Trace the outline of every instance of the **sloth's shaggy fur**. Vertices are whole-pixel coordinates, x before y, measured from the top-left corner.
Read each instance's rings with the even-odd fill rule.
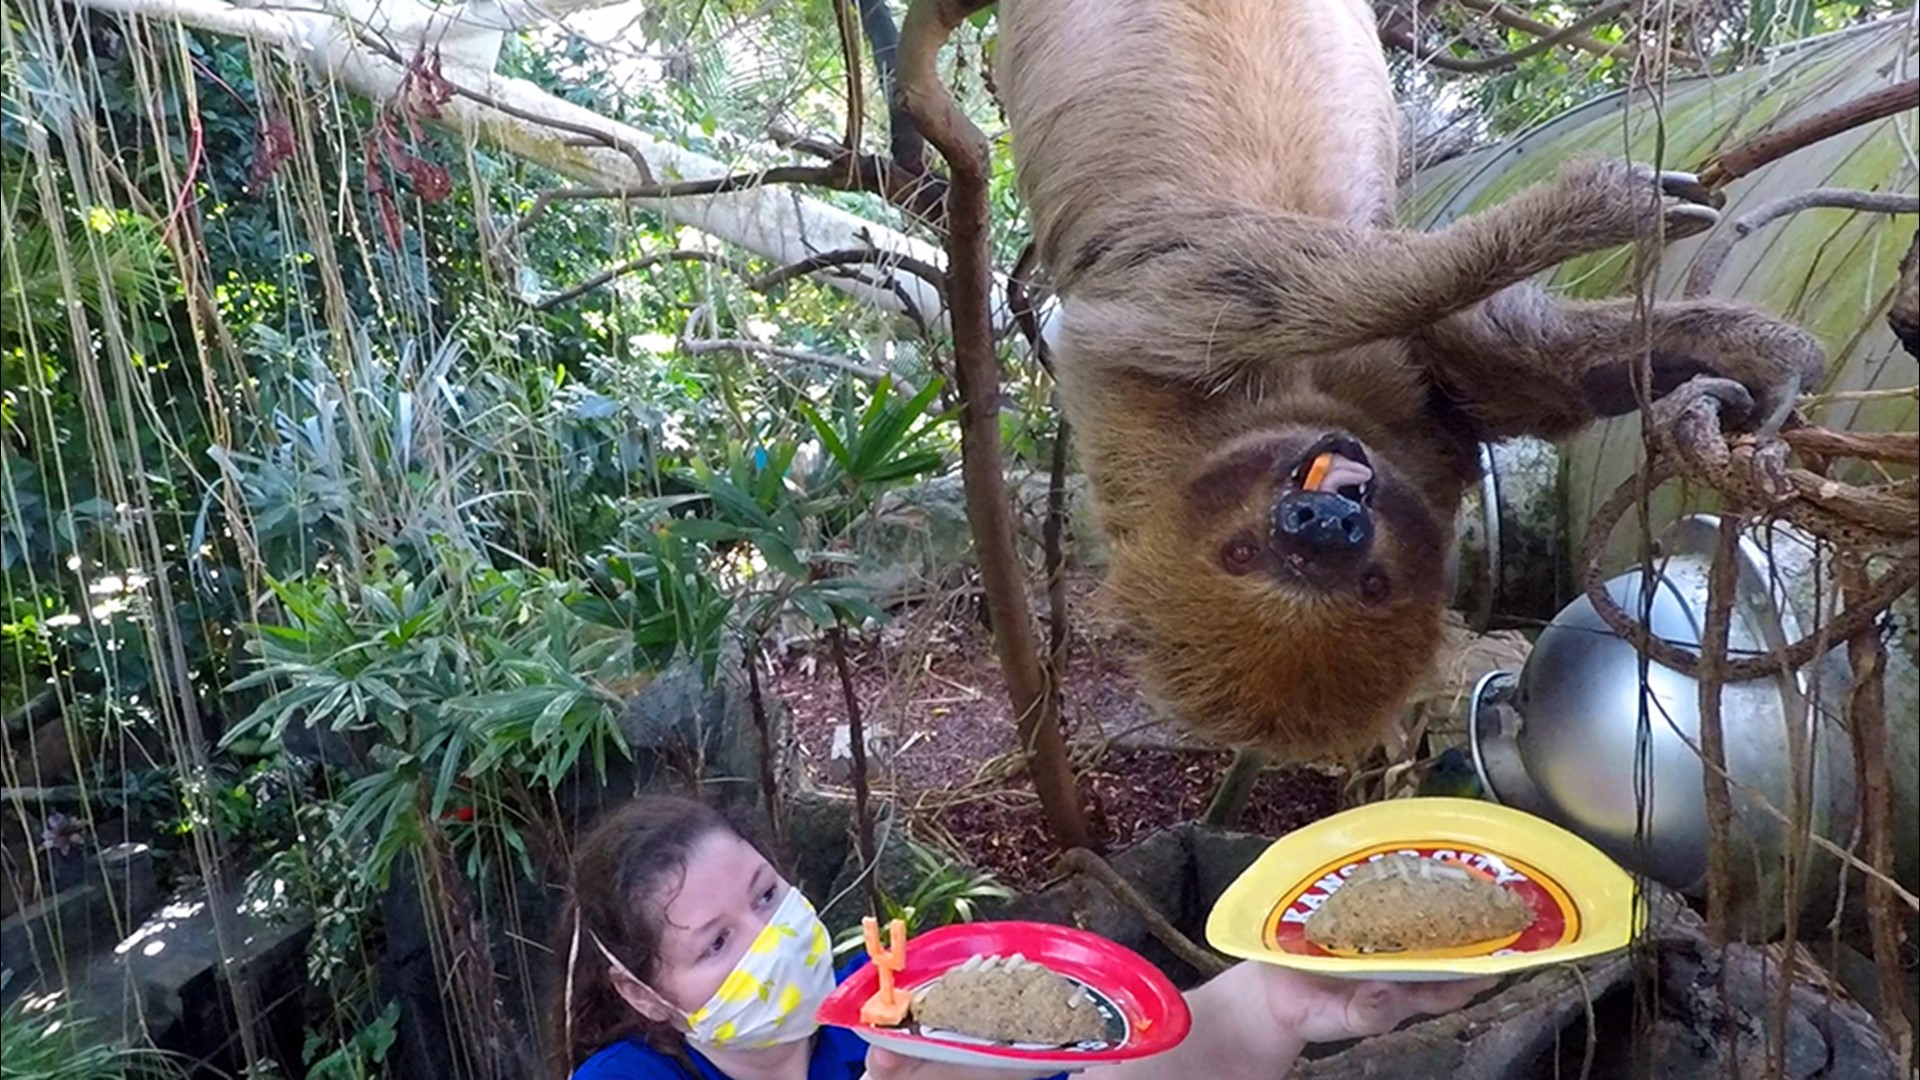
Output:
[[[1702,222],[1661,199],[1674,181],[1622,161],[1573,162],[1554,179],[1433,234],[1395,230],[1395,106],[1370,7],[1361,0],[1002,0],[996,74],[1040,256],[1062,301],[1055,367],[1100,519],[1115,549],[1104,599],[1145,641],[1145,681],[1167,711],[1212,740],[1296,757],[1365,749],[1431,662],[1440,635],[1445,557],[1460,496],[1477,475],[1476,443],[1519,434],[1564,437],[1595,418],[1634,410],[1633,363],[1650,337],[1657,395],[1698,374],[1718,378],[1717,393],[1763,416],[1821,370],[1824,355],[1810,334],[1750,308],[1710,300],[1657,306],[1643,325],[1632,302],[1561,303],[1525,282],[1564,260],[1654,234],[1664,213],[1670,234]],[[1275,507],[1331,436],[1359,449],[1374,477],[1364,494],[1374,538],[1359,556],[1320,560],[1275,540]]]

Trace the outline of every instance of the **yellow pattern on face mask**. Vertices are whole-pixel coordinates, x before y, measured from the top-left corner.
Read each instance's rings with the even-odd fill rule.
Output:
[[[831,947],[829,937],[823,925],[815,928],[814,938],[806,959],[806,963],[811,966],[821,961],[830,951]]]
[[[749,954],[766,954],[775,951],[780,945],[783,938],[791,938],[797,935],[791,927],[778,924],[769,924],[754,940],[748,950]]]
[[[735,970],[726,979],[715,994],[717,1000],[728,1003],[741,1003],[757,997],[763,1000],[767,998],[767,989],[755,975],[743,970]]]
[[[734,1021],[728,1021],[721,1024],[713,1033],[714,1044],[723,1045],[733,1040],[736,1033],[736,1027]]]
[[[776,1004],[779,1016],[783,1018],[790,1014],[800,1005],[802,998],[802,991],[798,986],[791,984],[780,990]]]

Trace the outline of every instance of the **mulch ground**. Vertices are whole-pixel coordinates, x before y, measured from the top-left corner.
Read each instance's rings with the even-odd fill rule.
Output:
[[[1011,887],[1030,890],[1049,878],[1056,855],[1029,781],[1006,767],[1015,743],[1014,727],[986,629],[974,621],[926,607],[897,617],[877,639],[863,641],[849,651],[849,666],[874,754],[871,779],[875,789],[891,791],[918,832],[946,840]],[[1199,748],[1157,720],[1141,700],[1127,666],[1128,644],[1076,614],[1087,611],[1091,580],[1076,580],[1063,718],[1095,829],[1112,849],[1120,849],[1159,829],[1199,817],[1231,756]],[[845,787],[846,763],[830,758],[835,727],[846,724],[846,703],[830,653],[823,645],[786,656],[769,688],[787,704],[803,759],[817,784]],[[1337,810],[1341,777],[1318,769],[1297,767],[1266,772],[1256,783],[1241,828],[1277,837]]]

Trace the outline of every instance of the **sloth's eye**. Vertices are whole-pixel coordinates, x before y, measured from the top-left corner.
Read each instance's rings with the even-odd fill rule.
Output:
[[[1223,565],[1230,573],[1243,574],[1252,569],[1259,553],[1258,543],[1251,537],[1242,534],[1229,540],[1222,549],[1221,560]]]

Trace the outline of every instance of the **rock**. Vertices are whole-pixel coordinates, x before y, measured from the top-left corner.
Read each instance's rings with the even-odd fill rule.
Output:
[[[859,577],[872,588],[876,602],[883,606],[955,584],[951,576],[970,561],[971,533],[965,514],[964,495],[958,475],[937,477],[883,494],[853,538],[859,557]]]
[[[314,925],[309,914],[296,910],[266,913],[235,900],[224,955],[205,891],[195,890],[174,895],[115,946],[96,956],[72,986],[76,1013],[103,1019],[122,1045],[150,1044],[234,1076],[245,1068],[232,1003],[233,985],[244,985],[251,991],[257,1045],[292,1075],[300,1075],[304,1029],[305,945]]]
[[[833,885],[854,850],[851,797],[806,788],[788,794],[783,807],[784,853],[792,878],[806,896],[824,904],[834,893]]]
[[[352,734],[336,731],[328,724],[312,724],[306,715],[302,714],[291,719],[281,734],[281,746],[289,757],[302,764],[319,765],[350,771],[364,770],[367,766],[367,751],[372,741],[363,734]]]
[[[1041,892],[1011,901],[999,917],[1070,925],[1099,935],[1137,952],[1183,988],[1196,984],[1201,975],[1153,935],[1135,910],[1112,895],[1103,884],[1075,874]],[[1192,849],[1188,845],[1189,827],[1183,826],[1157,832],[1107,860],[1116,873],[1133,885],[1171,924],[1198,942],[1191,925],[1203,918],[1198,912]]]
[[[1197,823],[1188,827],[1195,875],[1195,903],[1201,915],[1198,921],[1204,923],[1205,913],[1210,912],[1228,886],[1272,844],[1273,838],[1233,830],[1213,828]]]
[[[1137,952],[1184,989],[1198,983],[1199,976],[1153,937],[1132,910],[1118,901],[1101,884],[1075,876],[1032,896],[1018,898],[1004,909],[999,917],[1069,926],[1092,932]]]
[[[1190,828],[1172,828],[1154,833],[1108,859],[1110,865],[1176,926],[1191,923],[1197,913],[1194,879],[1194,856],[1189,842],[1192,832]]]
[[[723,649],[710,684],[703,685],[697,665],[678,660],[630,698],[618,721],[632,759],[609,753],[604,780],[586,760],[560,785],[555,797],[565,823],[577,834],[607,807],[645,792],[697,793],[770,836],[769,807],[762,791],[760,739],[739,646]],[[777,697],[768,693],[762,700],[775,746],[775,778],[793,775],[785,733],[787,713]]]
[[[876,877],[884,893],[897,902],[904,902],[919,883],[922,873],[902,832],[898,827],[888,828],[887,821],[890,811],[882,800],[875,799]],[[867,906],[861,861],[855,846],[850,841],[848,852],[838,873],[824,895],[815,897],[821,918],[836,935],[847,928],[858,926]]]
[[[1784,1032],[1777,1028],[1776,1015],[1781,970],[1778,947],[1729,946],[1722,958],[1691,924],[1662,954],[1662,1001],[1672,1022],[1664,1030],[1667,1050],[1676,1054],[1691,1050],[1703,1080],[1728,1075],[1727,1055],[1738,1057],[1740,1075],[1770,1075],[1768,1062],[1775,1043],[1781,1043],[1785,1080],[1834,1080],[1843,1075],[1855,1080],[1896,1080],[1899,1072],[1889,1045],[1869,1013],[1857,1003],[1833,993],[1833,983],[1804,952],[1797,962]],[[1737,1034],[1732,1048],[1720,1033],[1730,1027]],[[1722,1019],[1731,1007],[1731,1025]]]
[[[412,1077],[512,1075],[515,1051],[526,1051],[525,1037],[534,1031],[535,1016],[522,1011],[518,1032],[512,1024],[496,1024],[462,1011],[445,956],[464,951],[469,937],[429,900],[419,858],[410,854],[394,861],[389,883],[379,897],[384,943],[376,959],[379,997],[398,1003],[399,1019],[386,1063],[388,1075]],[[470,973],[476,963],[493,967],[513,950],[496,934],[485,950],[476,950],[464,960]],[[524,928],[536,941],[541,938],[549,913],[539,912],[541,926]]]
[[[16,975],[0,992],[0,1002],[10,1002],[30,987],[62,985],[70,972],[83,968],[89,957],[106,953],[121,940],[120,929],[146,919],[158,903],[159,896],[150,849],[145,844],[123,843],[83,859],[78,881],[36,904],[31,904],[0,922],[0,964]]]

